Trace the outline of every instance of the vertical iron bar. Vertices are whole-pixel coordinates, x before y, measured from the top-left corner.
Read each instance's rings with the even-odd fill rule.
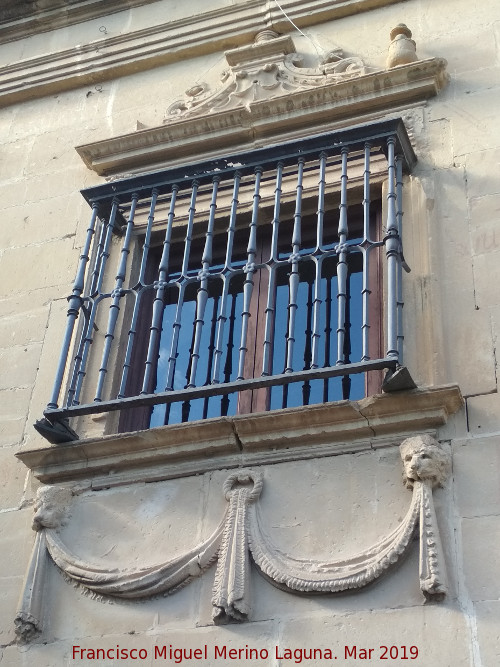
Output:
[[[292,236],[292,251],[288,260],[291,265],[291,271],[289,275],[288,329],[287,330],[285,372],[286,373],[293,372],[293,354],[295,339],[295,327],[296,313],[298,308],[297,297],[300,278],[299,277],[299,266],[301,239],[301,216],[304,158],[299,158],[298,163],[297,188],[295,214],[294,215],[294,224]]]
[[[399,240],[396,211],[395,170],[395,137],[393,136],[387,139],[388,151],[388,170],[387,217],[386,234],[384,240],[386,250],[387,268],[387,357],[398,360],[397,333],[397,270],[399,258]]]
[[[255,186],[253,198],[253,207],[249,233],[249,239],[247,249],[247,263],[244,270],[246,276],[243,289],[242,326],[239,352],[238,375],[237,379],[244,379],[244,372],[245,358],[247,350],[247,341],[248,327],[250,315],[250,305],[253,288],[253,278],[255,271],[255,261],[257,250],[257,228],[258,214],[260,199],[260,184],[262,172],[262,168],[257,167],[255,171]]]
[[[94,260],[94,265],[92,270],[88,294],[91,296],[95,296],[97,292],[96,287],[100,269],[100,264],[102,260],[102,254],[104,247],[106,235],[107,228],[107,223],[103,220],[101,223],[99,237],[96,249],[96,252]]]
[[[307,310],[304,353],[304,369],[309,369],[311,366],[311,361],[312,357],[311,352],[312,319],[313,301],[313,283],[310,279],[308,283]],[[302,388],[303,400],[303,405],[309,405],[311,390],[311,385],[310,381],[305,381]]]
[[[97,298],[93,300],[89,315],[87,324],[82,333],[82,339],[83,343],[81,357],[77,373],[73,376],[77,379],[71,403],[78,404],[81,391],[86,372],[86,367],[91,345],[93,340],[93,331],[99,303],[102,300],[100,292],[104,278],[105,270],[108,258],[115,221],[119,203],[117,199],[113,199],[112,207],[109,220],[105,226],[105,233],[101,244],[101,238],[100,243],[99,255],[96,259],[94,272],[92,278],[92,292]]]
[[[401,242],[402,244],[402,227],[403,211],[402,207],[403,185],[403,168],[402,157],[398,155],[395,159],[396,165],[396,215],[399,243],[399,254],[397,266],[397,346],[399,363],[403,365],[403,344],[404,340],[403,321],[403,309],[404,305],[403,298]]]
[[[320,325],[321,289],[322,255],[318,257],[314,257],[316,275],[313,305],[312,347],[311,364],[311,368],[317,368],[319,351],[320,335],[319,329]],[[316,244],[316,250],[320,250],[323,245],[324,204],[326,180],[325,175],[327,154],[323,151],[320,155],[319,177],[318,186],[318,207],[317,211]]]
[[[332,310],[332,277],[327,274],[326,279],[325,310],[325,338],[324,345],[325,355],[324,366],[327,367],[331,366],[330,355],[331,336],[332,330],[331,324]],[[323,402],[327,402],[329,399],[329,379],[324,379],[323,398]]]
[[[223,350],[222,349],[225,324],[227,320],[226,312],[227,306],[227,300],[229,291],[230,273],[232,258],[232,251],[235,231],[239,188],[241,177],[240,172],[235,172],[234,176],[233,189],[229,224],[227,232],[227,239],[225,263],[222,272],[223,287],[217,324],[217,328],[216,341],[214,355],[214,363],[212,377],[212,383],[219,384],[220,368]]]
[[[97,203],[93,203],[92,208],[91,220],[87,229],[86,239],[80,256],[78,268],[73,287],[72,295],[68,299],[69,307],[67,313],[67,321],[65,335],[63,341],[51,397],[47,407],[55,410],[58,406],[58,402],[65,370],[70,346],[73,334],[74,326],[80,310],[83,304],[82,294],[84,287],[86,266],[89,260],[89,253],[95,231],[98,209]]]
[[[210,384],[210,379],[214,357],[217,316],[219,296],[213,298],[213,305],[210,330],[210,336],[208,348],[207,371],[205,381],[205,386]],[[204,398],[202,419],[207,419],[210,398]]]
[[[192,186],[191,197],[189,211],[181,273],[179,281],[179,292],[174,323],[173,324],[173,332],[169,357],[167,373],[166,391],[173,390],[175,369],[181,324],[181,319],[184,296],[188,271],[194,217],[196,209],[195,207],[198,188],[198,181],[194,180]]]
[[[364,223],[363,242],[362,246],[363,256],[362,297],[362,354],[361,361],[370,360],[369,337],[370,324],[369,319],[369,303],[371,291],[369,280],[369,267],[371,246],[370,231],[370,155],[371,143],[365,143],[364,170],[364,190],[363,205]]]
[[[124,239],[122,246],[120,260],[117,273],[115,279],[115,286],[111,294],[112,300],[109,309],[108,323],[105,335],[104,345],[100,369],[99,370],[97,386],[94,401],[97,402],[102,400],[102,393],[106,376],[117,321],[120,309],[120,302],[125,293],[123,289],[123,284],[125,280],[128,259],[134,223],[135,210],[137,205],[138,196],[135,192],[132,196],[131,206]]]
[[[267,300],[265,312],[265,317],[263,351],[262,374],[266,376],[272,374],[272,351],[273,345],[276,303],[276,263],[278,260],[278,243],[279,223],[281,196],[281,185],[283,165],[280,161],[277,166],[275,197],[270,256],[268,263],[269,276],[267,294]]]
[[[212,261],[212,254],[213,236],[215,220],[216,202],[220,177],[214,176],[213,180],[209,219],[207,228],[205,245],[202,258],[202,267],[198,277],[200,283],[197,295],[196,311],[194,323],[194,337],[192,355],[191,371],[187,388],[196,386],[196,376],[199,357],[200,359],[200,348],[206,305],[208,297],[208,286],[209,272]]]
[[[345,309],[346,315],[346,328],[344,340],[344,348],[343,352],[344,358],[344,363],[349,364],[350,362],[351,346],[351,337],[350,333],[351,328],[350,315],[350,271],[348,274],[346,285],[346,305]],[[342,396],[343,400],[349,400],[350,396],[351,383],[351,379],[349,375],[344,375],[341,382],[342,390]]]
[[[229,326],[226,359],[224,367],[224,382],[228,382],[231,380],[232,368],[232,353],[234,345],[234,329],[236,317],[236,302],[237,298],[236,294],[232,294],[231,308],[229,318]],[[229,395],[225,394],[221,399],[221,416],[226,416],[229,408]]]
[[[337,336],[337,365],[345,364],[344,349],[345,330],[346,316],[346,307],[347,261],[347,249],[346,245],[348,233],[347,220],[347,158],[349,150],[346,146],[341,149],[342,161],[340,214],[338,232],[339,242],[337,247],[338,259],[337,267],[338,289],[337,293],[338,305]]]
[[[170,253],[171,239],[177,194],[179,186],[173,184],[167,221],[167,226],[164,239],[162,253],[158,269],[158,280],[154,283],[155,293],[155,297],[153,303],[152,315],[143,383],[143,391],[146,393],[153,391],[153,381],[158,359],[158,348],[161,334],[165,292],[169,270]],[[122,384],[124,389],[126,382],[126,378],[130,364],[130,360],[128,357],[129,350],[127,349],[126,361],[124,365],[124,371],[122,379]]]

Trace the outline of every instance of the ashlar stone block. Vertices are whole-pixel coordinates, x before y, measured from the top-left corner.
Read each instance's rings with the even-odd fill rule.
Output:
[[[490,602],[480,602],[475,605],[476,613],[476,620],[478,632],[479,648],[482,667],[496,667],[500,662],[500,601],[492,601]]]
[[[461,516],[469,518],[500,514],[500,486],[498,482],[498,471],[500,467],[500,436],[480,437],[472,439],[453,442],[453,473],[455,485],[455,496]],[[499,403],[496,393],[495,395],[496,403]]]
[[[403,665],[409,663],[411,647],[418,649],[418,662],[427,665],[442,665],[448,667],[470,667],[466,624],[461,612],[453,606],[406,607],[389,611],[362,612],[346,615],[317,615],[310,617],[283,621],[280,625],[280,650],[284,651],[287,646],[290,650],[323,649],[330,648],[337,659],[334,663],[352,667],[357,667],[361,664],[387,666],[391,648],[396,659],[393,664]],[[324,667],[325,661],[318,658],[307,662],[312,667]],[[407,648],[405,661],[403,647]]]
[[[472,600],[477,601],[497,600],[500,596],[500,559],[496,558],[500,550],[500,515],[462,519],[462,526],[463,558],[466,588]]]

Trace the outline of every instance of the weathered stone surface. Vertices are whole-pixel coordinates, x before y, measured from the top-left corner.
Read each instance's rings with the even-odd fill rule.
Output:
[[[362,612],[346,615],[328,615],[318,614],[304,618],[283,621],[281,625],[280,648],[290,647],[290,649],[331,647],[338,663],[351,667],[360,664],[360,649],[374,648],[370,661],[365,664],[382,665],[387,664],[385,659],[381,659],[382,651],[381,646],[398,646],[398,656],[401,657],[401,646],[418,647],[418,658],[428,664],[456,665],[462,667],[468,667],[469,661],[467,646],[467,632],[465,620],[455,607],[439,608],[430,606],[422,608],[405,608],[389,611]],[[319,667],[325,662],[318,659],[310,661],[310,666]],[[428,630],[433,627],[433,640],[428,642]],[[353,646],[357,647],[355,659],[352,653]],[[345,647],[349,647],[350,655],[346,654]],[[365,653],[365,659],[371,654]]]
[[[2,349],[0,352],[0,364],[2,368],[2,374],[0,378],[0,389],[14,389],[26,387],[32,385],[36,378],[41,351],[41,343],[33,343],[19,346],[17,345],[9,349]]]
[[[0,450],[0,468],[2,471],[2,494],[0,500],[0,509],[10,508],[10,509],[19,507],[24,498],[24,489],[27,477],[25,468],[14,455],[18,447],[2,447]]]
[[[48,307],[44,306],[10,317],[3,317],[0,321],[0,348],[9,348],[15,346],[22,346],[43,341],[48,317]]]
[[[7,575],[13,577],[18,576],[23,577],[25,573],[28,562],[34,542],[34,535],[31,530],[32,514],[32,508],[0,512],[0,563],[9,563],[9,567]]]
[[[0,604],[2,611],[0,618],[0,645],[5,646],[14,642],[15,638],[13,619],[16,613],[19,596],[23,582],[23,575],[16,576],[5,576],[0,578]],[[15,665],[16,663],[5,662],[5,657],[0,655],[0,664]],[[11,558],[16,557],[11,554]]]
[[[492,601],[490,602],[479,602],[475,604],[477,628],[478,632],[478,649],[483,667],[496,667],[500,661],[500,601]]]
[[[460,513],[464,517],[470,518],[500,513],[500,487],[498,483],[498,471],[500,464],[500,436],[494,436],[458,441],[453,444],[453,473],[455,485],[455,495]]]
[[[495,600],[500,596],[500,562],[496,555],[500,548],[500,515],[471,518],[462,519],[463,558],[466,588],[472,600],[478,601]]]

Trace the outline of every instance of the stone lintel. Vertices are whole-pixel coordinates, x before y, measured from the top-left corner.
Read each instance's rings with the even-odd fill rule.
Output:
[[[341,82],[336,82],[254,103],[246,107],[222,111],[200,117],[196,116],[167,124],[80,146],[76,149],[88,167],[103,176],[131,170],[151,170],[162,165],[169,166],[191,160],[198,161],[204,157],[218,156],[236,146],[244,150],[264,145],[267,139],[275,142],[301,128],[309,135],[341,127],[347,120],[354,125],[361,116],[367,123],[371,114],[376,115],[399,106],[411,105],[436,95],[446,82],[445,61],[437,57],[361,76]]]
[[[154,428],[143,431],[109,436],[19,452],[18,456],[40,481],[50,484],[84,479],[94,488],[102,488],[140,481],[154,481],[202,473],[217,469],[279,462],[343,454],[396,444],[409,435],[435,431],[447,422],[449,416],[462,407],[463,401],[458,385],[448,385],[378,395],[357,401],[342,401],[262,413],[218,418],[195,422]]]

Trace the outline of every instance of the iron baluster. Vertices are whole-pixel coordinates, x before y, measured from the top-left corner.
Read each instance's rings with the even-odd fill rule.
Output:
[[[346,302],[347,296],[346,292],[347,280],[347,248],[346,244],[348,235],[347,218],[347,159],[349,151],[348,147],[343,147],[341,152],[342,160],[340,212],[339,220],[338,235],[339,240],[337,248],[338,259],[337,266],[337,291],[338,307],[337,330],[337,364],[345,364],[344,349],[345,330],[346,316]]]
[[[83,300],[81,296],[84,289],[85,275],[87,264],[89,260],[89,254],[94,235],[98,212],[98,207],[95,202],[92,207],[92,213],[83,249],[79,259],[79,265],[73,287],[72,295],[68,298],[69,306],[67,313],[67,320],[65,333],[63,341],[51,397],[47,407],[53,409],[58,407],[58,402],[62,384],[75,324],[81,308],[83,304]]]
[[[89,314],[87,325],[82,332],[83,347],[78,370],[76,377],[76,385],[72,402],[78,404],[86,372],[87,363],[90,351],[90,347],[93,341],[93,332],[97,315],[97,310],[99,305],[107,295],[102,294],[101,290],[108,258],[110,254],[110,248],[115,222],[116,215],[118,211],[119,201],[114,197],[109,219],[105,226],[106,229],[103,242],[95,265],[99,267],[98,272],[95,276],[94,293],[96,298],[92,300],[92,305]]]
[[[164,308],[164,300],[169,271],[169,267],[171,240],[176,201],[178,190],[178,185],[173,185],[163,246],[162,253],[158,269],[158,280],[154,283],[155,293],[150,330],[143,383],[143,392],[146,393],[152,390],[153,382],[158,360],[158,349],[162,327],[162,316]],[[126,382],[126,375],[124,372],[124,377],[122,381],[124,386]]]
[[[395,160],[396,166],[396,215],[399,243],[399,255],[397,265],[397,342],[398,358],[399,364],[403,365],[403,344],[404,340],[403,327],[403,309],[404,305],[403,296],[402,273],[402,230],[402,224],[403,212],[402,207],[403,185],[403,179],[402,160],[401,156],[396,156]]]
[[[116,325],[120,309],[120,302],[126,291],[122,288],[126,277],[127,262],[130,251],[130,247],[134,223],[134,219],[138,195],[133,193],[131,206],[124,239],[122,246],[119,265],[115,280],[115,285],[111,295],[112,298],[109,309],[108,323],[105,335],[101,366],[99,370],[95,399],[96,402],[102,400],[102,393],[107,372]]]
[[[212,366],[214,357],[217,316],[219,296],[218,296],[213,299],[213,307],[211,320],[210,335],[208,349],[207,370],[206,374],[205,385],[210,384],[210,379]],[[205,398],[203,408],[203,414],[202,418],[206,419],[208,415],[209,398]]]
[[[217,331],[214,355],[214,363],[212,377],[212,383],[219,383],[220,367],[222,359],[223,350],[222,350],[224,334],[224,330],[227,319],[226,312],[232,268],[232,254],[235,230],[236,226],[236,219],[238,203],[238,196],[241,176],[238,171],[234,173],[233,190],[229,224],[227,232],[227,238],[225,262],[221,274],[223,282],[223,287],[217,324]]]
[[[362,296],[362,356],[361,358],[364,362],[370,358],[369,339],[370,326],[369,315],[369,307],[371,291],[369,281],[371,243],[370,238],[370,167],[371,147],[371,143],[366,143],[364,149],[364,181],[363,190],[364,194],[363,199],[363,240],[361,246],[363,257]]]
[[[324,351],[325,353],[324,366],[328,368],[331,364],[330,355],[331,338],[332,328],[331,324],[332,312],[332,276],[326,276],[325,312],[325,330]],[[323,402],[327,402],[329,399],[329,379],[324,379],[323,398]]]
[[[386,233],[384,240],[387,262],[387,350],[386,357],[398,360],[397,321],[397,278],[400,243],[398,231],[396,211],[395,168],[395,136],[387,138],[388,154],[388,180],[387,203],[387,220]]]
[[[200,347],[206,306],[208,298],[208,287],[210,267],[212,262],[212,249],[217,195],[220,179],[217,175],[213,180],[212,195],[209,218],[206,235],[206,239],[202,259],[202,267],[200,273],[198,274],[199,286],[197,294],[196,311],[194,323],[194,334],[193,347],[191,355],[191,370],[187,387],[192,387],[196,386],[196,376],[199,357],[200,359]]]
[[[299,267],[301,239],[301,217],[304,161],[301,157],[298,162],[297,187],[296,204],[294,218],[294,224],[292,238],[292,251],[288,260],[291,265],[291,269],[289,277],[288,327],[287,332],[285,372],[293,372],[293,355],[295,339],[295,327],[296,313],[298,308],[297,297],[300,278],[299,277]]]
[[[311,368],[318,368],[318,359],[320,338],[320,334],[319,330],[320,326],[321,292],[321,277],[323,260],[323,256],[319,253],[323,246],[323,231],[326,179],[326,162],[327,156],[325,152],[320,153],[319,179],[318,182],[318,200],[317,217],[316,240],[316,249],[313,257],[315,264],[315,289],[313,305],[312,347],[311,356]]]
[[[196,210],[195,206],[198,189],[198,181],[194,180],[192,184],[191,196],[186,233],[181,273],[178,284],[179,290],[173,329],[170,352],[168,360],[166,391],[174,390],[174,378],[175,368],[178,351],[179,338],[182,320],[181,321],[186,285],[187,287],[189,261],[192,237],[192,232],[195,212]]]
[[[245,280],[243,288],[243,294],[242,323],[239,353],[238,374],[237,379],[242,380],[244,376],[244,370],[249,320],[250,316],[250,305],[253,289],[253,277],[256,270],[255,266],[255,262],[257,250],[257,226],[260,197],[260,186],[262,171],[261,167],[255,170],[255,183],[253,199],[252,217],[250,222],[249,237],[247,248],[247,262],[244,269],[245,273]]]
[[[231,308],[229,318],[229,326],[226,359],[224,367],[224,383],[230,383],[232,371],[232,364],[233,360],[232,357],[234,345],[234,329],[236,317],[236,302],[237,298],[236,294],[232,294]],[[229,394],[224,394],[221,399],[221,416],[226,416],[229,408]]]

